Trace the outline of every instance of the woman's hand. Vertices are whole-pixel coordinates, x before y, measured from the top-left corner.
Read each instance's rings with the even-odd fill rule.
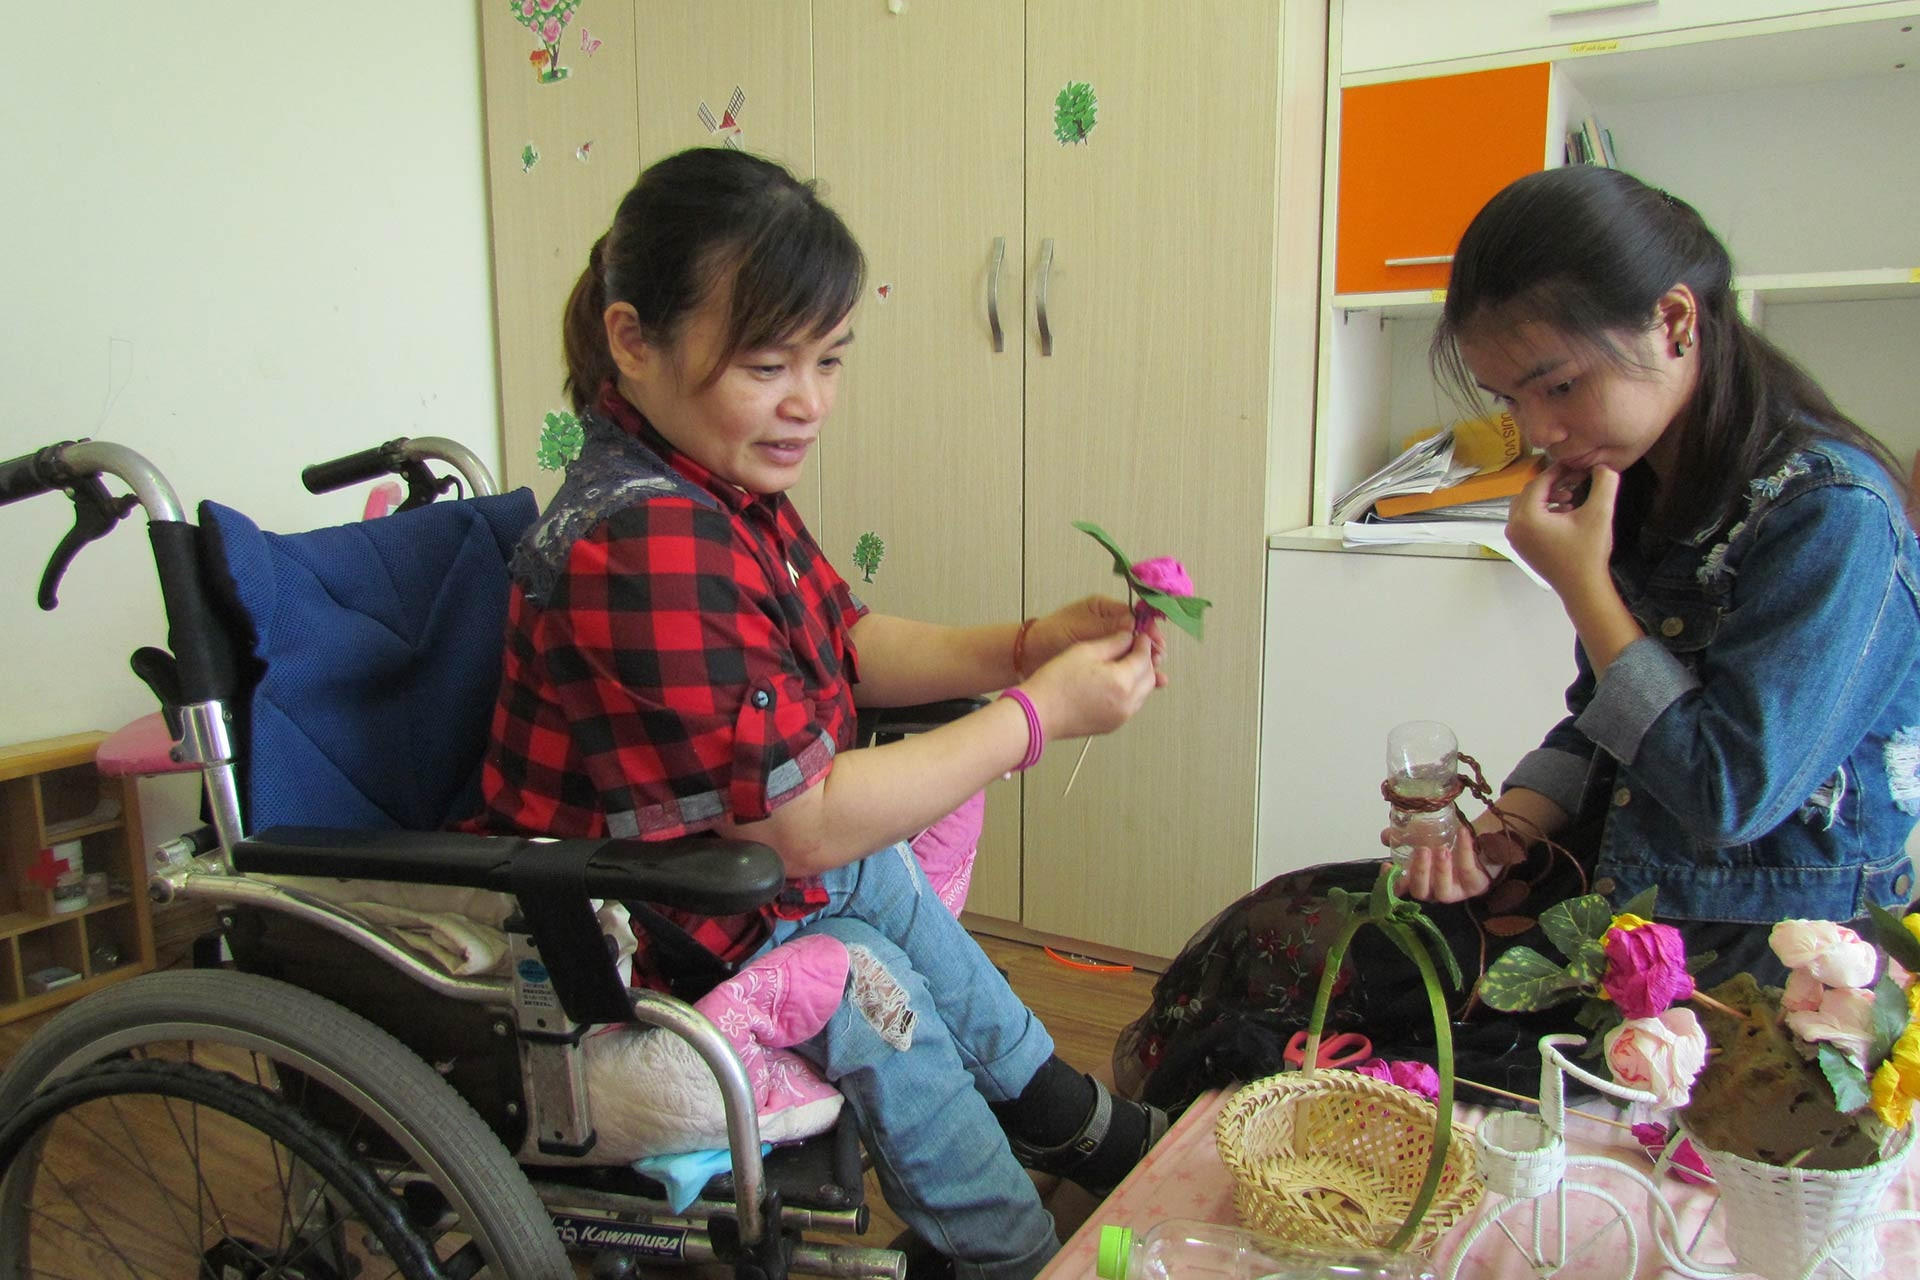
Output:
[[[1093,736],[1111,732],[1130,720],[1161,681],[1156,668],[1153,642],[1147,632],[1133,633],[1129,627],[1074,644],[1050,659],[1020,686],[1033,702],[1048,740]]]
[[[1573,471],[1555,462],[1531,480],[1511,504],[1506,531],[1514,550],[1547,581],[1562,598],[1596,583],[1609,583],[1608,565],[1612,550],[1612,526],[1620,474],[1603,464],[1585,472]]]
[[[1460,827],[1450,850],[1418,846],[1412,848],[1400,886],[1406,897],[1416,900],[1445,903],[1461,902],[1485,894],[1505,868],[1491,869],[1481,857],[1478,842],[1481,834],[1468,827]],[[1383,844],[1394,834],[1389,830],[1382,833]]]
[[[1107,596],[1089,596],[1036,620],[1028,633],[1024,656],[1025,673],[1035,673],[1048,662],[1075,644],[1108,636],[1120,632],[1133,632],[1136,622],[1133,610],[1124,602]],[[1164,687],[1167,681],[1158,669],[1165,647],[1156,616],[1143,629],[1149,640],[1157,687]]]

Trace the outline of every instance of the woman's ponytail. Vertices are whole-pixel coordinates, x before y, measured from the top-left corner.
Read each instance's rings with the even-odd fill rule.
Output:
[[[584,413],[596,399],[602,384],[616,375],[606,336],[604,317],[606,306],[603,270],[603,255],[607,237],[604,233],[593,245],[587,266],[574,286],[566,305],[563,326],[563,343],[567,372],[563,387],[577,413]]]

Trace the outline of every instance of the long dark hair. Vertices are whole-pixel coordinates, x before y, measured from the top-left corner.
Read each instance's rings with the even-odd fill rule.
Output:
[[[1580,164],[1533,173],[1515,181],[1494,196],[1471,221],[1455,253],[1447,294],[1430,354],[1435,375],[1466,403],[1481,400],[1458,349],[1459,338],[1482,325],[1540,322],[1617,364],[1633,363],[1617,337],[1650,329],[1659,299],[1677,284],[1687,284],[1696,299],[1699,381],[1692,403],[1670,430],[1677,431],[1674,472],[1655,494],[1648,520],[1656,530],[1680,537],[1700,529],[1707,512],[1724,515],[1737,495],[1783,451],[1821,435],[1860,448],[1882,462],[1897,490],[1904,489],[1904,474],[1885,445],[1839,411],[1809,375],[1745,321],[1734,302],[1730,255],[1692,206],[1620,170]]]
[[[704,380],[714,381],[735,353],[825,333],[851,310],[863,287],[866,265],[858,245],[838,215],[821,201],[813,183],[801,181],[774,162],[726,147],[698,147],[667,157],[650,166],[621,201],[610,229],[597,241],[567,303],[563,331],[567,372],[564,387],[576,410],[584,411],[615,372],[603,319],[607,306],[623,302],[635,307],[643,336],[653,346],[671,346],[690,315],[716,287],[729,288],[728,320],[720,352]]]

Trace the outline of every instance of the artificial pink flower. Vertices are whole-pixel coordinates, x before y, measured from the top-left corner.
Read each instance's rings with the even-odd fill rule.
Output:
[[[1790,969],[1807,971],[1811,976],[1831,987],[1866,987],[1873,982],[1878,956],[1874,947],[1849,928],[1828,921],[1810,920],[1786,920],[1775,925],[1769,935],[1770,946],[1783,964]]]
[[[1692,1083],[1706,1063],[1707,1040],[1695,1014],[1689,1008],[1674,1007],[1655,1017],[1635,1018],[1625,1021],[1606,1034],[1603,1044],[1608,1065],[1615,1080],[1622,1085],[1654,1094],[1661,1106],[1677,1107],[1687,1104]]]
[[[1611,928],[1603,938],[1608,965],[1600,986],[1627,1019],[1657,1018],[1677,1001],[1694,993],[1694,983],[1686,968],[1684,941],[1678,930],[1669,925],[1649,923],[1630,929]]]
[[[564,25],[559,19],[549,18],[543,25],[541,29],[541,37],[549,44],[557,43]]]
[[[1422,1062],[1402,1060],[1387,1060],[1376,1057],[1356,1065],[1353,1070],[1358,1073],[1402,1087],[1431,1101],[1437,1101],[1439,1093],[1439,1077],[1434,1067]]]
[[[1159,557],[1141,561],[1131,566],[1131,572],[1140,584],[1175,596],[1188,596],[1194,594],[1194,586],[1181,561],[1172,557]]]
[[[1781,1000],[1781,1008],[1784,1013],[1817,1011],[1829,987],[1805,970],[1791,969]]]
[[[1673,1152],[1668,1167],[1668,1174],[1690,1185],[1711,1185],[1713,1181],[1709,1167],[1688,1139],[1682,1139]],[[1657,1160],[1670,1140],[1671,1132],[1666,1126],[1652,1123],[1641,1123],[1630,1126],[1632,1135],[1646,1151],[1649,1157]]]
[[[1846,985],[1827,989],[1817,1009],[1787,1012],[1783,1019],[1791,1032],[1809,1044],[1830,1043],[1864,1070],[1873,1035],[1874,992]]]

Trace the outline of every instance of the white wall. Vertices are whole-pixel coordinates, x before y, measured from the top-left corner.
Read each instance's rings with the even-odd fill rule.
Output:
[[[0,81],[0,116],[6,123],[0,288],[6,339],[0,346],[0,458],[81,435],[125,444],[157,463],[188,506],[210,496],[246,511],[268,528],[292,529],[356,518],[366,487],[315,499],[297,483],[301,465],[405,435],[446,435],[464,442],[498,473],[498,432],[477,7],[469,0],[430,0],[371,8],[210,0],[183,7],[128,0],[70,0],[36,19],[47,27]],[[0,657],[9,690],[0,696],[0,745],[122,724],[154,707],[125,664],[135,646],[165,643],[145,533],[137,517],[82,553],[50,615],[33,604],[41,567],[72,515],[66,502],[50,496],[0,510]]]

